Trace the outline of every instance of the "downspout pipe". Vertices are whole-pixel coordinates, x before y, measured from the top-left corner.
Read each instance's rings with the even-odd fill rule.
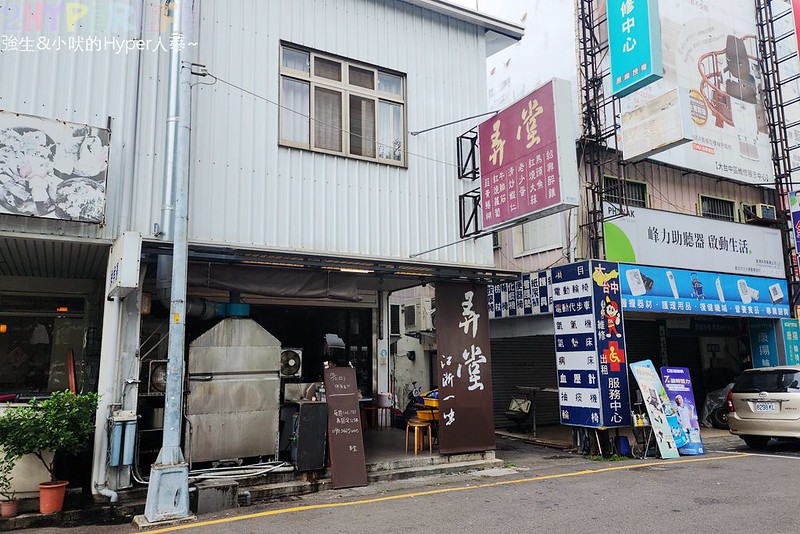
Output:
[[[174,200],[172,274],[170,298],[168,354],[162,448],[152,467],[144,515],[147,522],[157,522],[189,517],[188,466],[180,446],[182,422],[185,330],[188,254],[188,204],[191,103],[191,46],[172,46],[170,54],[170,75],[169,82],[165,172],[166,181],[174,184]],[[174,0],[166,4],[173,16],[171,43],[192,43],[193,27],[192,12],[194,0]]]

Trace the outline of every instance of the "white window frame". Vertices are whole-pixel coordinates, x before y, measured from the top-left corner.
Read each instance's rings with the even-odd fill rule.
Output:
[[[548,216],[518,225],[513,228],[513,243],[514,257],[516,258],[565,248],[565,229],[564,212],[559,212]],[[545,221],[555,221],[555,235],[558,236],[540,246],[529,250],[524,249],[524,231],[523,227],[528,227],[535,231],[544,231],[545,225]]]
[[[309,106],[310,122],[308,143],[300,143],[283,138],[282,115],[291,111],[282,111],[279,115],[278,133],[279,145],[385,164],[400,167],[407,167],[407,150],[408,144],[406,86],[407,78],[405,74],[320,52],[288,42],[281,42],[279,57],[279,93],[283,102],[283,78],[289,78],[309,84]],[[341,151],[330,150],[313,146],[318,122],[314,121],[316,88],[322,88],[339,92],[341,100]],[[351,153],[350,138],[350,95],[374,101],[374,123],[375,136],[374,157]],[[381,102],[400,105],[402,109],[401,117],[402,125],[402,148],[399,160],[380,158],[379,135],[379,119]],[[341,82],[314,75],[315,62],[317,58],[338,62],[341,66]],[[309,54],[309,72],[301,71],[284,66],[283,53],[286,48]],[[350,66],[373,72],[373,89],[349,84]],[[401,94],[378,90],[379,73],[400,77],[401,83]]]

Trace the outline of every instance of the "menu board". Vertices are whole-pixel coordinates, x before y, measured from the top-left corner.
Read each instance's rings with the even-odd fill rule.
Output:
[[[328,409],[328,438],[331,469],[331,482],[333,488],[347,488],[367,485],[367,477],[360,412],[355,370],[348,367],[334,367],[324,370],[324,380]]]

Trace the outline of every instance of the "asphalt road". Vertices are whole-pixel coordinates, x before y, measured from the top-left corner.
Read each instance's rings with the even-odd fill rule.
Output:
[[[201,517],[197,522],[172,531],[190,534],[270,532],[374,534],[379,532],[440,533],[533,533],[679,533],[690,532],[761,533],[798,533],[797,504],[797,479],[800,472],[800,442],[773,443],[765,452],[754,454],[737,438],[727,438],[708,443],[708,455],[670,460],[593,461],[580,456],[500,438],[497,454],[507,465],[483,475],[471,474],[383,483],[363,488],[324,492],[291,501],[239,509],[234,513]],[[129,525],[49,530],[39,532],[121,533],[134,531]]]

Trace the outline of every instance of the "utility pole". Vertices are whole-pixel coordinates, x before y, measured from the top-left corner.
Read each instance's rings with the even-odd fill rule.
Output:
[[[172,274],[171,278],[167,375],[162,446],[156,461],[152,466],[144,516],[148,523],[189,518],[188,466],[180,447],[182,422],[186,296],[188,257],[188,200],[191,100],[191,47],[187,46],[193,34],[192,6],[196,0],[168,0],[163,8],[162,17],[171,17],[172,27],[170,35],[170,67],[166,129],[165,191],[174,190],[173,223],[169,229],[173,236],[163,235],[165,239],[173,238]],[[165,196],[165,204],[172,200]],[[165,205],[164,209],[169,210],[171,206]]]

